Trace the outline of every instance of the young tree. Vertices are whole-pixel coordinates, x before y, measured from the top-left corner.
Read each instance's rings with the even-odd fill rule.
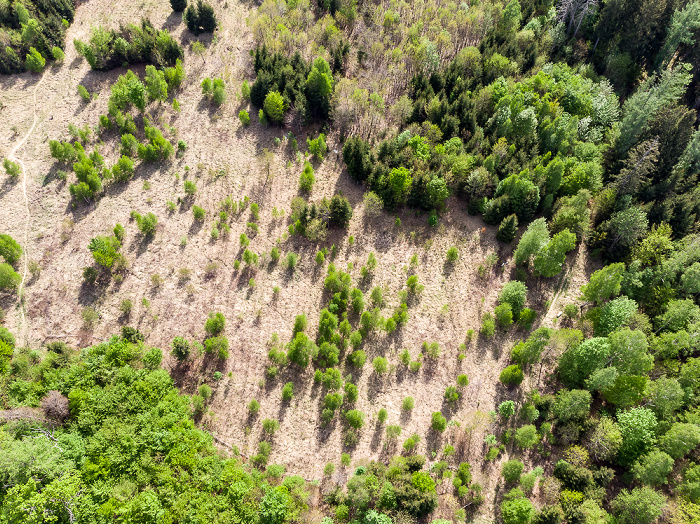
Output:
[[[675,459],[680,459],[700,444],[700,428],[697,424],[683,423],[674,423],[669,431],[662,436],[660,440],[661,448],[672,457]]]
[[[656,449],[640,457],[631,469],[634,478],[643,484],[648,485],[656,486],[667,483],[667,477],[673,468],[674,461],[673,458],[663,451]]]
[[[656,442],[656,438],[655,433],[657,425],[657,419],[653,412],[649,409],[640,407],[619,413],[618,418],[618,422],[623,441],[618,454],[618,462],[623,465],[627,465],[631,464],[640,456],[650,450]]]
[[[510,243],[514,238],[517,232],[518,222],[517,216],[515,214],[511,214],[504,218],[501,222],[498,229],[497,235],[497,239],[502,242],[506,243]]]
[[[513,280],[506,283],[499,294],[499,304],[509,304],[511,307],[513,312],[513,316],[516,320],[519,316],[520,312],[523,308],[527,297],[527,288],[523,282]]]
[[[146,70],[145,87],[150,99],[162,101],[166,100],[168,96],[168,85],[166,81],[164,72],[156,69],[153,65],[147,65]]]
[[[560,423],[564,423],[570,420],[583,420],[588,416],[592,399],[590,392],[583,390],[561,390],[557,395],[555,402],[552,409],[553,413]]]
[[[552,238],[536,255],[533,262],[534,270],[542,276],[547,277],[552,277],[558,274],[561,270],[566,257],[566,253],[574,248],[576,243],[576,236],[567,229],[555,234]]]
[[[501,473],[505,481],[510,484],[513,484],[518,482],[523,472],[524,466],[521,461],[516,459],[512,459],[504,463],[501,470]]]
[[[170,0],[171,5],[172,9],[176,12],[183,12],[187,6],[187,0]]]
[[[277,124],[281,124],[284,118],[285,108],[284,100],[281,94],[275,91],[269,91],[264,101],[263,108],[268,119],[272,122]]]
[[[623,276],[625,269],[624,263],[614,263],[594,272],[591,276],[588,284],[585,285],[580,289],[585,299],[599,304],[620,293]]]
[[[548,229],[544,218],[539,218],[531,223],[521,237],[517,247],[514,253],[514,257],[516,264],[520,265],[529,261],[530,257],[538,253],[550,240]]]
[[[21,246],[8,234],[0,234],[0,256],[3,257],[6,263],[13,265],[20,259],[23,253]]]

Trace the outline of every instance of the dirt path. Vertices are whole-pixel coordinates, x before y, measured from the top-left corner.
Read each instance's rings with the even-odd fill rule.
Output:
[[[22,187],[26,216],[24,227],[24,236],[23,240],[24,248],[24,259],[22,277],[17,293],[19,302],[20,320],[20,328],[18,331],[18,336],[23,345],[27,344],[27,333],[26,316],[24,310],[24,302],[22,299],[22,293],[26,279],[28,267],[28,240],[29,224],[31,216],[28,200],[26,187],[27,173],[26,167],[21,159],[14,155],[27,141],[35,129],[38,122],[37,105],[37,93],[49,70],[46,70],[39,81],[36,85],[33,92],[33,121],[31,127],[22,139],[12,150],[7,157],[21,165],[23,177],[21,182]]]

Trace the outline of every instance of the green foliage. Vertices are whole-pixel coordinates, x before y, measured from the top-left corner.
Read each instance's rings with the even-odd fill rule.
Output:
[[[21,246],[8,234],[0,234],[0,257],[4,258],[4,261],[9,264],[14,266],[21,257],[23,253]]]
[[[438,411],[433,413],[431,419],[431,428],[435,431],[440,432],[444,432],[447,426],[447,421],[445,417]]]
[[[648,408],[633,408],[629,410],[618,414],[618,423],[623,441],[618,453],[618,462],[623,465],[627,465],[631,464],[640,456],[649,451],[656,442],[655,432],[657,425],[657,419],[653,412]]]
[[[661,514],[666,502],[665,496],[649,487],[640,487],[630,491],[623,489],[612,502],[611,506],[617,520],[621,524],[650,524],[656,520]]]
[[[322,161],[328,150],[325,139],[325,135],[321,132],[318,137],[314,139],[307,138],[307,144],[309,151],[313,156],[315,158],[320,161]]]
[[[409,411],[413,409],[415,403],[414,398],[409,396],[410,397],[405,397],[402,402],[402,409],[405,411]]]
[[[508,328],[513,322],[513,311],[509,303],[504,303],[497,306],[494,311],[495,317],[499,324],[503,328]]]
[[[353,409],[346,412],[345,414],[345,418],[349,426],[353,428],[358,429],[362,427],[364,423],[365,414],[358,410]]]
[[[288,401],[292,400],[292,399],[294,395],[294,387],[292,382],[287,382],[283,387],[281,392],[283,400]]]
[[[217,21],[213,7],[203,0],[197,0],[197,3],[190,3],[184,11],[183,15],[183,19],[189,31],[196,35],[204,33],[213,33],[217,27]]]
[[[5,263],[0,263],[0,290],[7,291],[14,291],[19,285],[21,281],[21,275],[14,271],[14,269],[9,264]]]
[[[267,119],[276,124],[281,124],[283,120],[285,111],[285,103],[281,94],[275,91],[270,91],[265,98],[263,106]]]
[[[7,174],[12,178],[18,178],[20,173],[21,173],[21,169],[20,165],[16,162],[10,161],[8,157],[3,160],[3,166]]]
[[[190,345],[188,341],[182,337],[174,337],[172,344],[172,352],[178,361],[183,361],[187,359],[190,353]]]
[[[503,369],[499,376],[499,379],[501,383],[507,386],[518,385],[523,381],[524,377],[522,370],[519,365],[513,364]]]
[[[556,400],[552,408],[552,412],[557,419],[562,423],[572,420],[577,421],[582,421],[588,416],[592,399],[590,392],[583,390],[563,390],[557,393]]]
[[[196,221],[203,221],[205,217],[205,210],[199,206],[194,205],[192,208],[193,215]]]
[[[300,176],[299,183],[299,187],[301,191],[308,192],[312,190],[315,180],[313,168],[309,162],[305,162],[303,170]]]
[[[505,462],[501,469],[501,473],[504,479],[508,483],[513,484],[518,482],[523,472],[524,466],[521,461],[516,459],[512,459]]]
[[[576,240],[576,236],[567,229],[564,229],[553,236],[549,241],[536,255],[533,262],[534,270],[542,276],[547,277],[552,277],[558,274],[561,270],[566,257],[566,253],[575,247]]]
[[[530,258],[540,252],[550,241],[549,232],[544,218],[540,218],[530,223],[528,227],[521,237],[513,256],[516,264],[523,264],[529,261]]]
[[[224,360],[228,358],[229,343],[227,338],[223,336],[216,336],[205,339],[205,353],[215,353],[220,359]]]
[[[210,312],[207,320],[206,320],[204,328],[207,333],[212,336],[216,336],[223,332],[225,325],[225,318],[223,314],[219,312]]]
[[[506,419],[513,415],[515,412],[515,406],[513,400],[508,400],[500,403],[498,407],[498,411],[501,416]]]
[[[514,318],[517,319],[525,303],[527,295],[527,288],[524,283],[517,281],[509,281],[504,285],[499,294],[499,304],[510,304]]]
[[[517,232],[518,222],[517,216],[513,214],[507,216],[500,222],[496,238],[500,241],[506,243],[510,243],[514,239]],[[522,252],[520,256],[523,256]]]

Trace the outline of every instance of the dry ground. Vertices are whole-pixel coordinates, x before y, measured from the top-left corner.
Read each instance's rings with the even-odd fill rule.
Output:
[[[222,446],[236,446],[245,457],[255,453],[263,418],[278,418],[282,425],[274,441],[271,460],[306,478],[320,478],[326,462],[338,463],[343,449],[340,423],[324,428],[319,422],[322,393],[313,383],[311,366],[303,375],[290,370],[275,381],[263,382],[268,342],[273,332],[288,342],[295,314],[307,313],[311,332],[328,298],[323,289],[324,268],[318,268],[313,258],[319,246],[298,238],[286,239],[287,219],[301,169],[287,141],[274,145],[284,131],[256,123],[244,129],[238,121],[240,83],[251,76],[249,32],[244,23],[250,7],[232,2],[215,2],[223,28],[215,38],[202,38],[207,48],[201,56],[193,53],[188,45],[193,39],[165,1],[122,2],[92,0],[77,8],[75,23],[69,28],[65,64],[51,67],[37,93],[39,124],[16,154],[27,167],[28,211],[20,187],[0,174],[0,228],[20,240],[29,219],[28,258],[40,264],[41,274],[28,280],[21,305],[14,296],[0,299],[7,316],[5,323],[25,345],[34,346],[59,338],[77,346],[110,337],[125,322],[142,330],[148,344],[168,348],[174,335],[202,341],[207,313],[220,310],[227,319],[226,333],[231,343],[230,357],[223,365],[197,357],[181,368],[168,356],[165,362],[186,392],[192,393],[205,380],[215,389],[204,421]],[[382,406],[389,410],[389,424],[402,424],[401,442],[414,432],[422,436],[418,451],[438,461],[430,452],[450,441],[459,445],[460,459],[472,462],[475,479],[486,485],[489,496],[482,512],[492,516],[496,477],[500,463],[483,463],[486,413],[503,400],[519,396],[499,385],[498,374],[508,361],[508,349],[526,334],[514,329],[489,341],[475,340],[468,347],[466,360],[457,361],[458,349],[469,329],[478,330],[482,313],[493,310],[500,286],[512,276],[511,248],[495,241],[495,230],[466,213],[464,202],[452,198],[438,228],[428,229],[426,217],[403,211],[399,228],[388,213],[368,224],[362,217],[362,190],[344,173],[338,145],[331,142],[331,153],[317,169],[313,200],[342,191],[356,209],[348,231],[332,232],[324,246],[340,246],[334,263],[360,283],[359,269],[373,251],[380,262],[372,280],[360,284],[367,294],[375,284],[384,287],[388,315],[398,303],[398,292],[404,285],[410,256],[418,254],[417,272],[425,290],[409,309],[409,324],[392,335],[374,335],[365,345],[369,360],[356,382],[361,392],[357,407],[369,416],[353,459],[387,457],[383,429],[376,425],[376,413]],[[147,108],[159,127],[172,126],[176,132],[166,137],[185,140],[189,147],[183,158],[155,168],[141,166],[130,183],[110,186],[97,204],[72,203],[66,183],[55,180],[56,167],[48,152],[48,139],[68,138],[67,124],[96,126],[99,114],[105,114],[110,86],[123,71],[93,72],[74,50],[73,38],[87,39],[91,25],[136,21],[147,15],[157,27],[168,27],[186,46],[187,80],[178,94],[180,113],[165,105]],[[267,260],[254,274],[256,288],[248,289],[249,274],[233,268],[234,260],[240,257],[239,234],[245,231],[248,211],[234,218],[229,239],[211,240],[211,225],[226,194],[260,203],[260,231],[249,247],[262,255],[278,244],[284,255],[291,251],[301,256],[294,272]],[[28,73],[0,79],[0,157],[7,155],[33,124],[32,91],[41,76]],[[127,231],[123,250],[130,262],[124,281],[90,289],[82,283],[81,269],[92,262],[86,245],[93,236],[109,233],[118,221]],[[558,313],[583,282],[589,261],[572,254],[565,276],[540,285],[532,280],[529,299],[544,325],[555,325]],[[406,347],[415,359],[423,341],[439,341],[442,351],[438,362],[414,375],[402,369],[397,354]],[[183,176],[197,182],[196,204],[205,208],[208,216],[201,227],[194,222],[189,205],[168,213],[165,202],[183,197]],[[228,102],[216,111],[201,99],[199,84],[205,76],[223,76],[227,83]],[[153,212],[160,221],[154,239],[144,240],[129,217],[130,211]],[[443,403],[443,392],[463,372],[471,379],[458,408],[451,409]],[[440,409],[457,424],[440,437],[430,434],[430,414]],[[117,159],[117,135],[107,133],[100,150],[109,166]],[[392,366],[389,374],[377,377],[369,362],[377,355],[387,355]],[[476,272],[490,251],[498,254],[497,266],[483,279]],[[280,388],[288,379],[295,384],[295,397],[289,405],[281,403]],[[91,305],[101,316],[92,329],[85,326],[80,312]],[[270,181],[259,157],[264,148],[274,152]],[[261,402],[260,416],[249,420],[245,404],[254,397]],[[445,264],[446,249],[458,245],[461,256],[455,265]],[[401,400],[412,395],[417,403],[410,416],[401,413]],[[135,304],[129,319],[121,317],[119,304],[127,298]],[[97,97],[87,104],[76,93],[80,83]],[[457,502],[446,495],[440,511],[449,517]],[[191,269],[191,279],[183,286],[177,275],[181,268]],[[213,277],[205,276],[205,266],[212,261],[220,266]],[[288,211],[284,218],[272,218],[273,206]],[[155,273],[165,280],[158,289],[150,283]],[[224,374],[220,382],[211,378],[216,368]],[[449,482],[440,489],[451,493]],[[282,289],[274,298],[275,285]]]

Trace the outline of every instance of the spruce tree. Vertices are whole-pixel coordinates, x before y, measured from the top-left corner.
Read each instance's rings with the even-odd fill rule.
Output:
[[[497,238],[500,242],[509,243],[513,240],[517,232],[518,222],[516,214],[511,214],[503,219],[500,224],[498,229]]]

